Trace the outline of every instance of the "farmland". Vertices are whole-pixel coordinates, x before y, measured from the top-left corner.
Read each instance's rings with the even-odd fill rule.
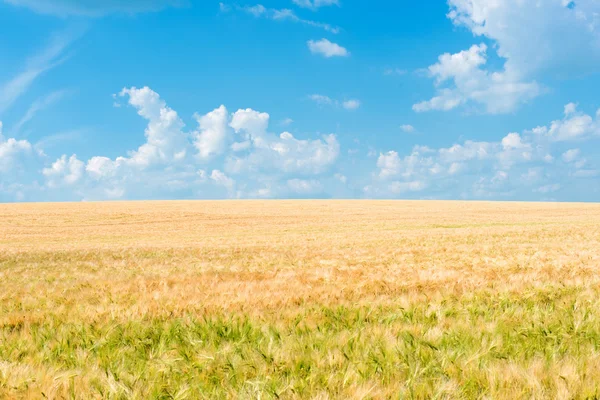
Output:
[[[600,398],[600,204],[379,201],[190,201],[186,202],[128,202],[0,205],[0,398],[290,398],[335,399],[432,398]]]

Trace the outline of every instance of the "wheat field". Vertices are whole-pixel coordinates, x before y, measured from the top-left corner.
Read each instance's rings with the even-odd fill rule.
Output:
[[[430,399],[589,399],[600,398],[600,204],[581,204],[384,201],[191,201],[0,205],[0,398],[217,399]]]

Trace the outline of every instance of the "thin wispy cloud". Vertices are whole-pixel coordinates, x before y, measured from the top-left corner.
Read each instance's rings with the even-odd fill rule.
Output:
[[[63,63],[69,56],[66,52],[68,48],[83,32],[83,28],[79,27],[74,29],[54,35],[47,46],[41,51],[27,61],[24,69],[13,78],[4,84],[0,86],[0,115],[8,109],[19,97],[25,93],[40,75]]]
[[[23,126],[35,117],[37,113],[47,108],[61,100],[68,92],[68,90],[59,90],[51,93],[46,96],[38,98],[34,101],[20,120],[16,123],[12,129],[12,134],[17,135],[21,130]]]
[[[339,27],[324,23],[301,18],[291,9],[279,9],[267,8],[260,4],[249,6],[250,5],[242,6],[237,5],[233,6],[223,3],[219,3],[220,11],[226,13],[234,10],[244,12],[256,18],[264,18],[276,21],[288,21],[305,25],[321,29],[334,34],[338,34],[341,30]]]
[[[339,0],[293,0],[294,4],[302,8],[306,8],[315,11],[322,7],[331,6],[340,6]]]
[[[291,118],[287,118],[283,120],[280,123],[281,126],[288,126],[294,123],[294,120]]]
[[[387,76],[401,76],[407,74],[408,72],[407,70],[399,68],[385,68],[384,71],[384,75]]]
[[[35,143],[34,148],[40,151],[51,148],[57,145],[67,142],[80,140],[87,131],[86,129],[76,129],[49,135],[44,137]]]
[[[342,108],[349,111],[353,111],[359,109],[362,103],[356,99],[350,99],[341,101],[336,99],[330,98],[329,96],[318,94],[314,94],[307,97],[318,105],[322,107],[327,106],[338,108]]]

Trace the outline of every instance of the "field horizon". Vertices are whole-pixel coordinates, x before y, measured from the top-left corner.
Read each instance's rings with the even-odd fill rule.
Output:
[[[455,398],[540,398],[581,399],[600,398],[600,203],[573,203],[359,200],[158,201],[0,204],[0,398],[310,398],[314,399]]]

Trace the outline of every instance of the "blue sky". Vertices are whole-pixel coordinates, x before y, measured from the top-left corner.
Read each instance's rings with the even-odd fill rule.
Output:
[[[238,1],[150,0],[0,0],[0,202],[126,199],[259,198],[369,198],[600,201],[600,4],[595,0],[453,0],[436,2],[321,0]]]

